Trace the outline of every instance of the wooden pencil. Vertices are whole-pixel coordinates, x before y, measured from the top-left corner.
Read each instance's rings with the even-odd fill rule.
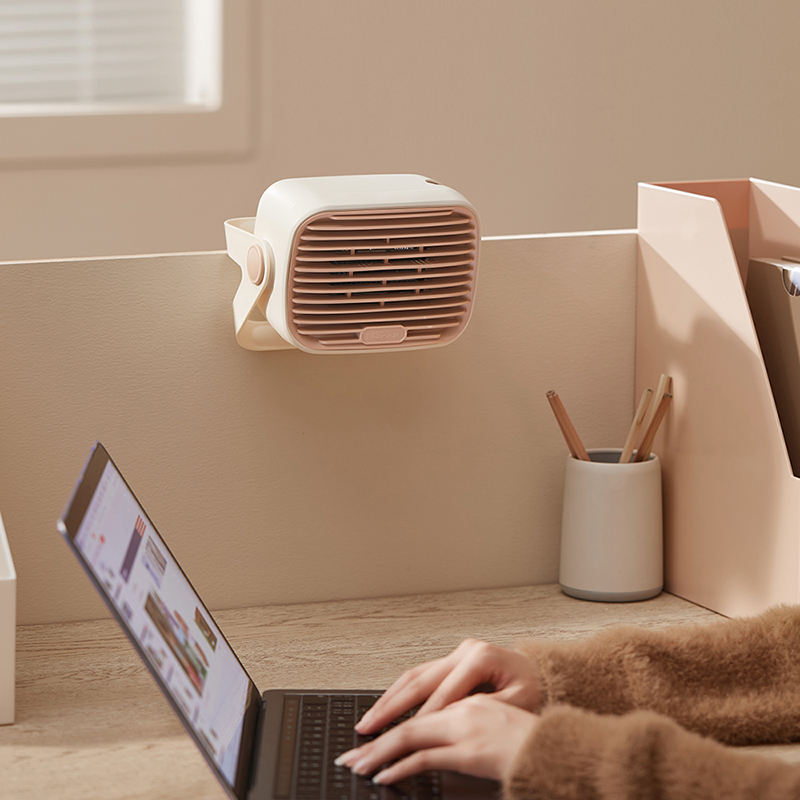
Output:
[[[653,396],[653,390],[648,388],[643,392],[620,457],[619,463],[628,463],[631,457],[648,409]]]
[[[576,430],[569,417],[563,404],[558,395],[555,391],[551,390],[547,392],[547,397],[572,456],[581,460],[590,461],[589,455],[584,447]]]
[[[634,458],[634,462],[641,462],[649,459],[653,443],[658,429],[665,415],[672,398],[672,394],[666,393],[662,397],[649,424],[641,443]]]
[[[644,430],[647,431],[651,425],[663,396],[671,391],[671,377],[665,374],[661,374],[653,399],[650,409],[651,409],[648,419],[644,424]]]

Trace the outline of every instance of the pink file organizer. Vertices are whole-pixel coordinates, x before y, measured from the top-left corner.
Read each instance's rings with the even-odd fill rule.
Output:
[[[663,373],[672,375],[674,401],[653,449],[662,458],[664,486],[665,588],[686,599],[729,616],[753,615],[776,603],[800,603],[800,480],[793,474],[744,288],[750,258],[800,257],[800,189],[754,179],[746,180],[640,185],[638,204],[639,262],[637,290],[636,397]]]

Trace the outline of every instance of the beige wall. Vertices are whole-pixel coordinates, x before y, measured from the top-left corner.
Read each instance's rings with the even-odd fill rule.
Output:
[[[0,297],[13,299],[0,315],[0,506],[18,574],[18,620],[22,623],[98,617],[104,610],[54,527],[92,441],[98,437],[108,447],[211,608],[552,582],[556,580],[565,446],[544,394],[553,387],[561,394],[587,447],[622,446],[632,412],[637,234],[633,232],[498,239],[483,242],[475,309],[467,331],[451,346],[415,352],[321,356],[292,351],[247,352],[235,343],[231,302],[240,270],[222,253],[0,265]]]
[[[800,26],[800,5],[793,0],[603,0],[470,0],[326,1],[230,0],[249,4],[254,15],[251,105],[254,111],[250,150],[241,156],[8,164],[0,168],[0,260],[216,249],[224,247],[222,220],[254,214],[259,195],[272,181],[290,176],[405,171],[425,173],[463,192],[481,212],[485,235],[634,227],[637,181],[753,176],[800,185],[800,154],[795,141],[800,119],[796,77],[800,72],[800,52],[794,37]]]

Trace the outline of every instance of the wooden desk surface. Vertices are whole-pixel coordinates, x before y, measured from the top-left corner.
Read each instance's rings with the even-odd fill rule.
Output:
[[[16,724],[0,728],[0,795],[4,798],[52,797],[108,800],[112,798],[225,798],[223,791],[114,620],[19,627],[17,637]],[[252,608],[219,612],[215,617],[259,688],[385,688],[407,666],[445,654],[470,635],[509,647],[527,636],[564,639],[584,637],[612,624],[631,623],[654,627],[716,619],[716,614],[667,594],[642,603],[604,604],[585,602],[563,596],[555,585],[392,598]],[[800,745],[787,748],[759,748],[800,761]]]

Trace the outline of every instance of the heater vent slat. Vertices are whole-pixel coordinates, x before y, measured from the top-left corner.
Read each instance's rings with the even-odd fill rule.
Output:
[[[357,334],[363,329],[362,325],[347,324],[339,326],[298,328],[303,334],[317,336],[342,335]],[[420,331],[441,331],[447,328],[455,327],[460,324],[460,320],[456,319],[454,320],[445,320],[430,324],[407,324],[405,327],[409,335],[413,332]]]
[[[293,308],[296,314],[335,315],[349,313],[364,313],[368,311],[386,312],[411,311],[426,311],[441,308],[469,307],[469,299],[462,297],[444,299],[432,300],[427,299],[422,301],[417,300],[405,302],[399,300],[387,306],[379,302],[372,302],[372,308],[368,308],[366,304],[337,304],[327,307],[323,304],[318,305],[308,304],[298,305],[294,303]]]
[[[425,218],[416,219],[412,221],[396,217],[357,222],[351,221],[331,221],[323,223],[310,224],[304,228],[304,235],[328,234],[332,237],[352,233],[375,234],[382,231],[389,231],[402,232],[408,230],[426,230],[433,231],[460,226],[472,226],[473,223],[451,217]]]
[[[328,215],[322,215],[329,221],[350,223],[357,222],[368,222],[395,219],[404,219],[409,226],[418,220],[424,221],[436,218],[455,218],[456,213],[453,209],[445,208],[411,208],[409,209],[395,209],[360,211],[348,211],[334,212]]]
[[[356,250],[356,252],[377,250],[388,253],[401,255],[408,250],[439,248],[450,246],[469,246],[472,238],[463,235],[443,234],[439,237],[428,234],[409,233],[406,237],[386,237],[359,239],[353,238],[333,241],[329,239],[309,241],[304,238],[298,246],[298,250],[302,253],[330,252],[334,259],[338,253]]]
[[[404,281],[434,278],[451,278],[457,276],[471,276],[471,270],[465,266],[455,266],[450,268],[427,269],[423,271],[412,268],[388,271],[378,268],[372,268],[368,270],[354,270],[346,273],[326,271],[322,273],[310,274],[300,272],[295,278],[298,291],[303,291],[305,285],[323,284],[342,285],[365,282],[396,281]]]
[[[444,310],[434,310],[432,314],[424,310],[381,309],[377,311],[362,308],[357,311],[335,315],[317,315],[300,312],[297,316],[293,317],[293,322],[299,326],[320,326],[342,324],[352,324],[367,325],[380,322],[389,323],[412,323],[418,321],[431,321],[461,317],[467,311],[466,306],[450,306]]]
[[[448,287],[440,289],[422,289],[414,291],[372,291],[361,294],[351,293],[350,296],[346,295],[313,296],[305,295],[298,298],[295,294],[294,303],[295,307],[307,305],[330,305],[332,309],[341,304],[378,303],[392,303],[413,301],[418,299],[422,301],[450,298],[464,296],[464,292],[458,289],[453,290]]]
[[[303,263],[296,263],[294,271],[296,276],[311,274],[321,275],[336,274],[341,275],[352,272],[356,274],[362,274],[374,271],[382,271],[390,267],[391,271],[410,270],[416,270],[421,267],[432,269],[454,266],[468,267],[471,273],[474,269],[473,259],[471,252],[461,256],[453,256],[393,259],[388,265],[382,261],[363,261]]]
[[[447,225],[427,226],[405,226],[365,228],[360,226],[351,226],[345,229],[336,229],[340,235],[334,235],[334,231],[316,230],[304,233],[299,239],[303,242],[329,242],[343,245],[348,239],[356,241],[358,247],[361,240],[376,240],[381,241],[389,238],[395,240],[403,240],[413,237],[440,237],[458,235],[470,237],[474,231],[471,225],[454,223],[448,223]]]
[[[386,247],[380,250],[360,249],[354,252],[348,251],[327,251],[314,254],[298,253],[295,260],[301,263],[312,263],[327,262],[335,265],[351,262],[357,263],[368,261],[385,261],[390,264],[395,260],[406,260],[414,257],[468,255],[473,251],[466,243],[460,246],[446,246],[439,248],[430,247],[418,248],[399,248],[393,249]]]
[[[423,342],[446,341],[456,337],[467,321],[472,300],[477,262],[477,220],[468,208],[363,209],[320,214],[309,220],[296,232],[292,248],[289,278],[290,327],[294,336],[313,349],[353,349],[412,346]]]
[[[362,279],[358,282],[324,283],[313,285],[305,284],[296,288],[295,293],[295,302],[300,303],[305,302],[306,296],[310,302],[318,302],[318,295],[329,295],[332,302],[338,302],[342,295],[347,296],[351,294],[372,293],[390,294],[388,293],[426,291],[462,286],[469,287],[469,277],[438,277],[434,279],[423,276],[409,276],[405,275],[394,280],[371,280]]]

